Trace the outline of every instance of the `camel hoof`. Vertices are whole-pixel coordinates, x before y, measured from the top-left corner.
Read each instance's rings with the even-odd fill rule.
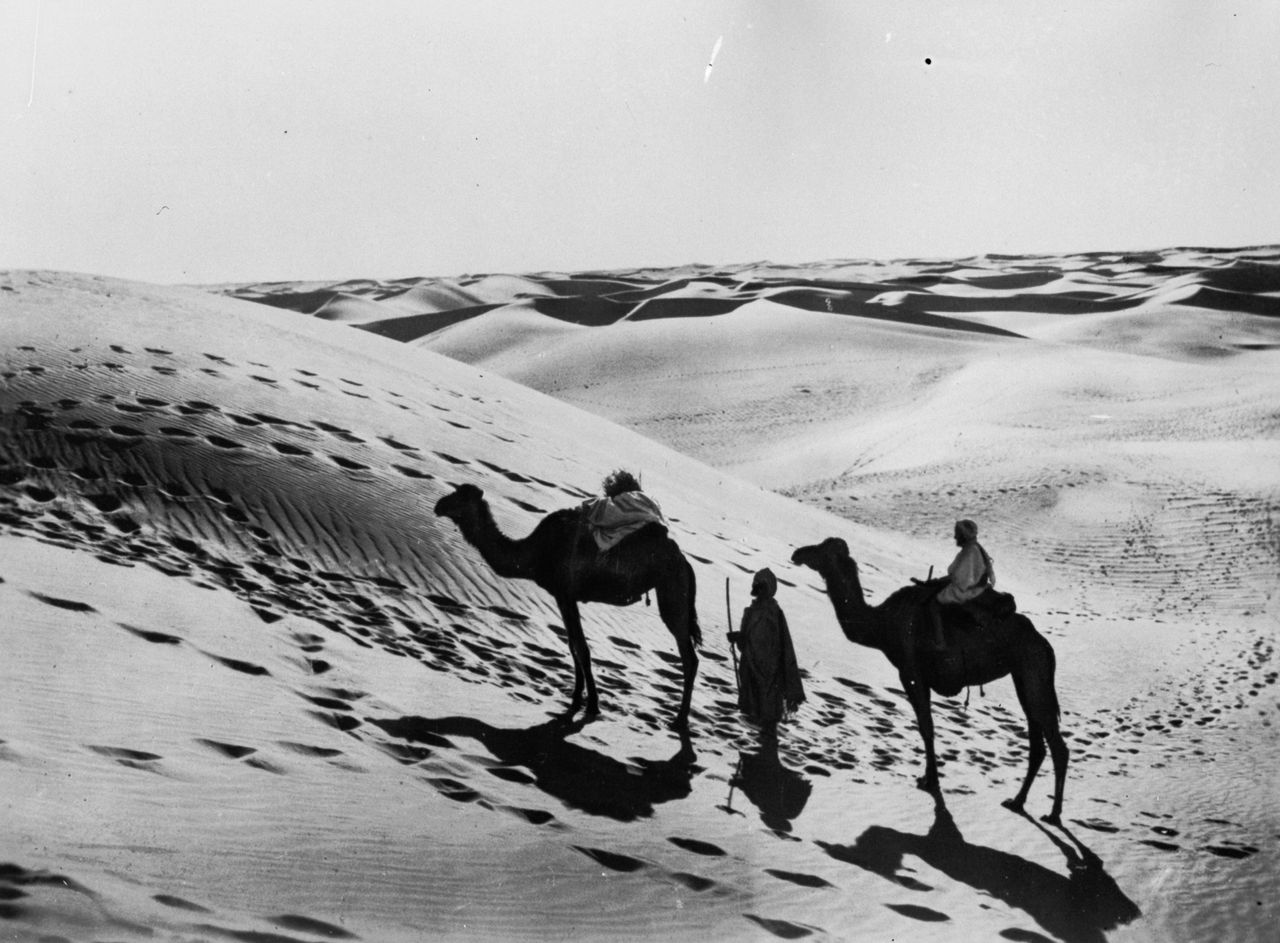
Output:
[[[677,716],[668,725],[670,729],[678,731],[688,731],[689,720],[687,716]]]
[[[1021,814],[1024,812],[1024,802],[1016,798],[1012,798],[1001,801],[1002,807]]]
[[[940,787],[937,780],[931,780],[927,777],[918,777],[916,783],[918,789],[936,795],[940,793]]]
[[[1059,827],[1062,825],[1060,815],[1057,813],[1050,813],[1041,817],[1041,821],[1047,824]]]

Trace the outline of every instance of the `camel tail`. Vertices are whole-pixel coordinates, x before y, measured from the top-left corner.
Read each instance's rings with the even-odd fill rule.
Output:
[[[1048,661],[1050,678],[1052,682],[1050,688],[1051,704],[1055,718],[1061,719],[1061,711],[1056,690],[1056,655],[1051,645],[1046,640],[1046,644],[1048,649]]]
[[[688,597],[688,625],[690,639],[696,649],[702,646],[702,634],[696,610],[696,595],[697,589],[696,578],[692,566],[685,560],[689,588]]]

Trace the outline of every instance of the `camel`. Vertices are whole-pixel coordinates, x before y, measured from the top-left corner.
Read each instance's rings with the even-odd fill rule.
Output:
[[[946,646],[940,650],[929,647],[928,633],[914,630],[927,594],[937,591],[939,581],[904,587],[875,607],[866,602],[855,563],[844,540],[830,537],[820,544],[798,548],[791,561],[814,570],[823,578],[841,629],[851,642],[880,650],[897,669],[914,712],[925,749],[926,774],[918,780],[919,787],[940,797],[931,708],[931,691],[950,698],[967,686],[985,684],[1010,674],[1028,725],[1029,751],[1027,774],[1016,796],[1003,802],[1004,807],[1021,812],[1044,757],[1046,740],[1054,764],[1055,792],[1051,811],[1042,821],[1060,826],[1068,751],[1059,728],[1059,707],[1054,683],[1055,655],[1051,645],[1024,615],[1015,614],[976,631],[945,626]]]
[[[562,509],[548,513],[524,539],[513,539],[503,534],[497,526],[481,488],[471,484],[461,484],[435,504],[435,515],[451,519],[499,577],[531,580],[552,595],[561,613],[574,666],[575,682],[571,703],[564,716],[571,717],[581,706],[585,686],[587,715],[595,716],[599,711],[597,691],[578,603],[597,602],[617,606],[630,605],[652,589],[655,593],[660,617],[675,638],[682,661],[683,691],[680,708],[671,726],[678,730],[687,728],[692,690],[699,660],[695,648],[702,643],[695,607],[696,579],[691,565],[664,528],[652,524],[635,532],[607,552],[600,553],[577,508]]]

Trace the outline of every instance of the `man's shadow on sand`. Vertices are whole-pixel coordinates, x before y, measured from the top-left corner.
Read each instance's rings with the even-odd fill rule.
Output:
[[[730,783],[730,793],[726,806],[719,807],[731,813],[739,811],[732,808],[733,790],[738,788],[760,812],[761,822],[778,833],[790,833],[792,821],[801,814],[812,792],[812,784],[799,773],[784,766],[779,756],[777,738],[763,736],[756,751],[750,753],[742,752]]]
[[[651,816],[656,805],[689,796],[697,757],[687,732],[680,735],[680,749],[667,760],[630,759],[627,763],[565,739],[583,729],[587,721],[559,718],[528,728],[499,728],[474,718],[459,716],[432,718],[416,717],[371,721],[392,736],[408,742],[434,748],[459,749],[449,738],[460,737],[478,741],[500,765],[488,768],[492,774],[507,781],[527,784],[577,810],[626,822]]]
[[[1067,877],[1019,856],[965,841],[944,803],[935,799],[935,822],[926,835],[916,835],[881,826],[868,827],[851,847],[817,842],[832,858],[861,867],[913,890],[929,890],[928,886],[900,872],[904,856],[913,856],[954,880],[977,889],[1030,916],[1042,929],[1067,943],[1105,943],[1105,931],[1124,925],[1142,915],[1137,905],[1128,898],[1105,869],[1100,858],[1063,827],[1068,843],[1028,816],[1023,816],[1048,836],[1067,858]]]

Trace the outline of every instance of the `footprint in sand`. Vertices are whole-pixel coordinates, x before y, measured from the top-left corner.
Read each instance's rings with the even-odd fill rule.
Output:
[[[526,615],[497,605],[483,606],[483,608],[506,619],[521,622],[527,622],[530,618]]]
[[[438,607],[449,612],[464,612],[470,610],[470,606],[453,599],[450,597],[438,594],[425,594],[425,598]]]
[[[410,452],[416,452],[420,450],[415,447],[401,442],[391,437],[379,437],[382,442],[390,447],[399,451]]]
[[[476,790],[457,780],[450,777],[429,777],[425,780],[445,797],[457,802],[470,803],[482,799],[482,795]]]
[[[1223,843],[1225,844],[1204,846],[1203,850],[1220,857],[1235,859],[1249,858],[1260,851],[1257,847],[1232,843]]]
[[[155,894],[152,899],[165,906],[194,913],[209,914],[213,912],[209,909],[182,898],[166,894]]]
[[[608,851],[603,849],[572,845],[573,849],[589,857],[610,870],[626,873],[636,872],[649,866],[646,862],[628,855]]]
[[[907,904],[884,904],[887,908],[909,918],[926,922],[943,922],[951,919],[948,915],[919,905]]]
[[[805,887],[815,888],[834,887],[831,883],[819,876],[770,868],[765,868],[765,873],[782,880]]]
[[[238,672],[254,676],[270,676],[270,672],[265,668],[252,663],[236,659],[223,657],[207,652],[202,652],[203,654],[226,667]]]
[[[687,851],[704,856],[715,857],[725,856],[727,853],[720,847],[711,843],[696,839],[677,837],[668,837],[668,842]]]
[[[781,919],[767,918],[744,912],[743,916],[771,934],[783,939],[800,939],[818,933],[826,932],[820,928],[804,925]]]
[[[331,455],[328,457],[335,464],[344,469],[352,471],[361,471],[368,470],[370,466],[341,456]]]
[[[288,914],[266,918],[271,924],[290,930],[310,934],[331,939],[343,939],[354,940],[360,938],[339,926],[312,918],[303,916]],[[264,939],[268,939],[269,935],[259,935]],[[232,934],[237,937],[241,934]]]
[[[356,444],[364,444],[364,440],[353,434],[350,430],[319,420],[314,420],[311,426],[345,442]]]
[[[279,746],[299,755],[327,759],[344,755],[342,751],[334,748],[322,747],[289,741],[278,741]]]
[[[490,462],[477,459],[479,464],[497,473],[514,482],[521,483],[531,483],[531,478],[509,470]]]
[[[180,637],[156,631],[145,630],[123,623],[117,623],[119,627],[148,642],[155,644],[177,645],[183,641]]]
[[[226,743],[209,739],[197,738],[196,742],[228,758],[238,760],[251,755],[257,752],[256,748]]]
[[[324,708],[328,710],[350,712],[352,709],[351,705],[342,699],[334,698],[323,696],[310,695],[299,692],[300,696],[314,705]]]
[[[392,466],[395,470],[408,477],[421,480],[434,480],[434,476],[430,474],[410,467],[392,464]]]
[[[96,745],[87,745],[87,748],[98,754],[109,758],[121,765],[129,768],[156,773],[162,772],[155,766],[163,757],[156,754],[127,748]]]
[[[711,879],[701,876],[686,872],[671,872],[669,876],[687,888],[700,893],[711,889],[717,886],[717,882]]]
[[[340,731],[347,732],[355,729],[362,725],[360,720],[347,714],[331,713],[324,713],[317,711],[308,711],[311,716]],[[318,662],[312,661],[313,670]],[[320,662],[327,665],[324,670],[328,670],[327,663]]]
[[[27,594],[37,600],[53,607],[75,612],[90,613],[98,611],[93,607],[82,602],[49,596],[37,592],[31,591]]]

